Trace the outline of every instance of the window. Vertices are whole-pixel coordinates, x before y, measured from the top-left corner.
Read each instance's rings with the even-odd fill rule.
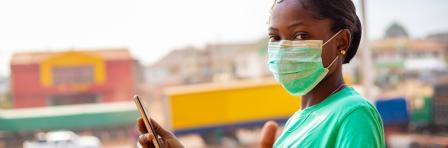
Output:
[[[53,81],[55,85],[74,84],[90,84],[94,82],[93,76],[94,74],[93,67],[89,65],[83,65],[85,66],[81,66],[61,67],[55,67],[52,69],[53,77]]]

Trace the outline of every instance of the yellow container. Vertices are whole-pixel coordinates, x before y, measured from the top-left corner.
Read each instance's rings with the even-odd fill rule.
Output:
[[[249,125],[253,123],[258,123],[273,119],[288,119],[295,111],[299,110],[300,104],[300,98],[292,96],[285,91],[278,83],[273,80],[259,80],[257,81],[251,81],[229,82],[217,84],[206,84],[172,88],[167,91],[170,117],[170,124],[174,131],[191,130],[214,127],[233,125]]]

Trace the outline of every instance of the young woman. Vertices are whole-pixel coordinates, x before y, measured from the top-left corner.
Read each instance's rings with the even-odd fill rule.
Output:
[[[274,3],[269,24],[269,33],[270,41],[268,47],[268,66],[274,76],[291,95],[301,96],[301,110],[297,111],[285,124],[282,134],[276,139],[275,135],[277,126],[275,122],[268,122],[262,130],[261,147],[372,147],[385,147],[382,121],[376,109],[353,89],[345,84],[342,75],[342,64],[349,63],[356,53],[361,37],[361,24],[356,14],[354,5],[351,0],[279,0]],[[168,147],[182,147],[174,135],[159,126],[156,127],[163,138],[164,144]],[[145,146],[151,145],[151,140],[154,136],[146,134],[143,122],[139,118],[138,126],[142,133],[138,142]]]

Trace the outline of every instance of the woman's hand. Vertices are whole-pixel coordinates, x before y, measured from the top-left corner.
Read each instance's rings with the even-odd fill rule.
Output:
[[[273,121],[269,121],[265,123],[261,132],[260,147],[261,148],[272,148],[276,138],[276,133],[278,126],[279,125],[275,122]]]
[[[183,148],[183,146],[180,142],[175,136],[174,134],[160,126],[160,125],[153,120],[151,119],[152,126],[154,126],[154,128],[159,135],[161,137],[159,141],[160,141],[163,148]],[[155,148],[155,147],[152,141],[155,138],[153,134],[149,134],[142,118],[138,118],[137,126],[141,134],[139,137],[139,142],[143,148]]]

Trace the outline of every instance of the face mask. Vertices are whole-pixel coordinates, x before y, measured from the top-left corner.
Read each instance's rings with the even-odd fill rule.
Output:
[[[329,69],[338,58],[338,56],[334,59],[328,67],[324,68],[321,57],[322,53],[322,47],[331,40],[338,35],[340,31],[337,33],[326,42],[322,44],[323,40],[300,40],[294,41],[286,40],[282,40],[278,42],[269,42],[268,49],[268,68],[273,74],[276,80],[280,82],[283,87],[291,94],[295,96],[301,96],[306,94],[310,91],[326,76],[329,71]]]

